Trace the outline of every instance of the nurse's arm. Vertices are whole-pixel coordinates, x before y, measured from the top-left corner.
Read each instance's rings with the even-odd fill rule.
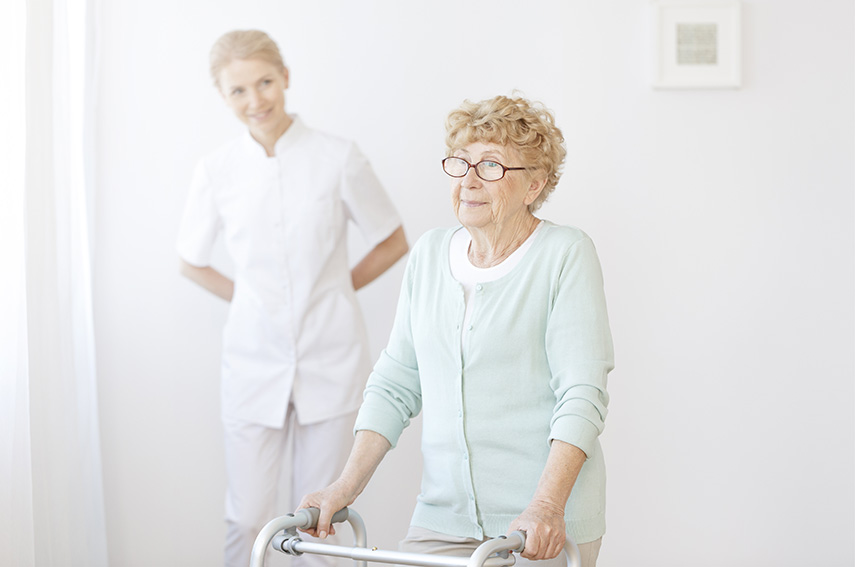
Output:
[[[202,267],[194,266],[179,258],[179,273],[219,297],[227,301],[231,301],[234,289],[234,282],[213,268],[209,266]]]
[[[351,275],[354,289],[358,290],[373,281],[387,270],[409,250],[403,227],[399,226],[389,237],[380,243],[373,249],[352,269]]]
[[[351,505],[367,485],[382,460],[391,448],[390,442],[383,436],[371,430],[360,430],[356,434],[352,450],[341,474],[338,479],[326,488],[303,497],[298,509],[313,507],[319,508],[320,512],[316,529],[304,531],[315,537],[325,538],[329,534],[335,534],[335,530],[329,519],[339,510]]]
[[[566,537],[566,528],[564,518],[565,508],[576,479],[586,459],[586,454],[576,446],[553,438],[546,465],[540,479],[533,498],[527,508],[510,525],[509,532],[519,530],[526,532],[526,543],[522,557],[532,560],[553,559],[563,550]]]

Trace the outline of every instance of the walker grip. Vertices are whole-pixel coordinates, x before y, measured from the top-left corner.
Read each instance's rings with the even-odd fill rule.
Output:
[[[310,507],[299,510],[303,513],[307,515],[307,522],[303,527],[303,529],[311,529],[316,528],[320,513],[320,509],[315,507]],[[333,514],[331,519],[331,523],[340,523],[348,520],[349,514],[349,509],[345,507]]]
[[[526,538],[526,532],[521,530],[515,530],[505,537],[509,540],[509,543],[514,543],[518,542],[520,544],[515,548],[511,550],[515,552],[520,552],[524,551]]]

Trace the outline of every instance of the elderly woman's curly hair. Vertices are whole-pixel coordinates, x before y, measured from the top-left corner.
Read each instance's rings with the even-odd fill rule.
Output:
[[[505,164],[525,166],[536,179],[546,178],[546,185],[536,200],[528,206],[531,212],[535,211],[543,204],[557,185],[566,153],[563,135],[556,125],[551,111],[539,103],[516,97],[497,96],[491,99],[478,102],[464,101],[461,106],[450,113],[446,121],[447,156],[471,143],[478,142],[504,145],[515,149],[523,160],[523,164]]]

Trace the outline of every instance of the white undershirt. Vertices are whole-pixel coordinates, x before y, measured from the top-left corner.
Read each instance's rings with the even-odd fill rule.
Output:
[[[471,242],[471,236],[469,232],[461,227],[452,236],[449,249],[449,262],[452,275],[462,286],[464,291],[465,309],[464,320],[461,330],[461,343],[465,351],[468,339],[469,322],[472,314],[472,296],[477,284],[495,281],[506,275],[520,262],[532,245],[535,236],[540,230],[543,225],[542,219],[530,236],[509,256],[497,265],[486,268],[480,268],[473,265],[469,260],[468,253]]]

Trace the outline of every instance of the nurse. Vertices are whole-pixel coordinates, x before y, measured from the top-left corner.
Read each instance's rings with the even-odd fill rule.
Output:
[[[231,31],[215,42],[210,55],[211,77],[226,104],[247,128],[245,133],[201,160],[196,167],[177,241],[181,274],[231,304],[223,335],[222,404],[227,475],[225,565],[247,567],[254,538],[265,523],[277,515],[278,480],[288,437],[293,439],[291,500],[295,506],[302,495],[329,485],[340,474],[352,442],[352,428],[370,366],[366,332],[355,292],[378,277],[406,253],[408,246],[399,216],[368,162],[354,143],[311,129],[297,115],[286,113],[284,95],[290,77],[276,44],[262,31]],[[347,257],[347,222],[356,226],[372,250],[351,269]],[[210,265],[212,247],[220,234],[235,267],[233,280]],[[326,565],[332,560],[314,555],[294,559],[304,564]]]

